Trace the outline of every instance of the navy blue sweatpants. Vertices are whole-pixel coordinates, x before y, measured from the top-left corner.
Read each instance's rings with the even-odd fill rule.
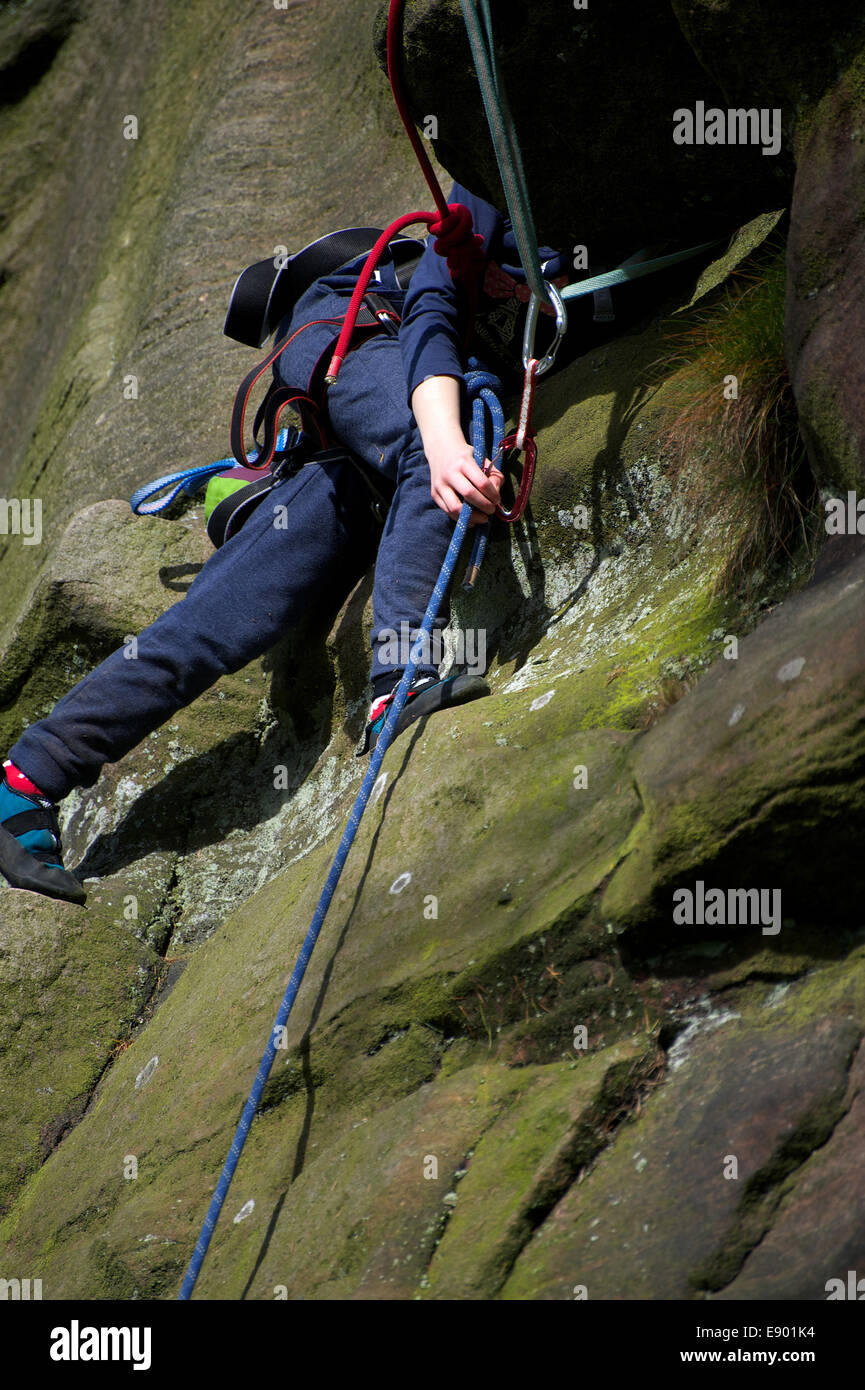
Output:
[[[429,471],[418,430],[406,400],[405,378],[397,339],[380,334],[348,355],[327,401],[332,434],[396,487],[383,531],[370,512],[370,493],[353,465],[308,465],[278,486],[232,538],[209,558],[183,598],[137,636],[137,658],[127,656],[128,646],[115,651],[57,703],[49,715],[26,730],[7,755],[51,799],[57,802],[76,786],[93,786],[104,763],[117,761],[180,708],[186,706],[224,674],[234,672],[266,651],[304,618],[328,624],[377,555],[373,601],[373,649],[382,628],[400,632],[402,621],[419,628],[453,532],[454,522],[431,500]],[[303,332],[281,360],[282,375],[305,387],[321,345]],[[401,668],[380,665],[374,656],[372,678]]]

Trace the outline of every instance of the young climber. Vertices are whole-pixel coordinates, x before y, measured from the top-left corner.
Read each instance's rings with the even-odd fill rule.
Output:
[[[372,695],[362,754],[373,748],[410,654],[401,652],[397,661],[382,633],[418,632],[463,502],[473,504],[472,524],[490,519],[500,494],[502,473],[478,469],[467,437],[469,422],[463,382],[466,302],[430,239],[407,291],[401,290],[392,263],[382,262],[374,287],[403,316],[398,338],[382,331],[349,353],[325,403],[331,434],[363,462],[392,495],[383,530],[370,511],[368,488],[350,463],[308,464],[269,493],[273,506],[255,509],[240,530],[209,558],[183,598],[138,635],[136,659],[128,659],[128,645],[115,651],[60,700],[49,715],[28,728],[9,751],[0,785],[0,870],[11,885],[82,904],[86,896],[79,879],[65,869],[56,806],[73,788],[93,786],[105,762],[115,762],[216,681],[262,654],[302,618],[329,623],[374,560]],[[488,356],[518,362],[521,338],[520,313],[528,296],[509,222],[491,206],[455,184],[449,199],[469,206],[484,247],[479,266],[478,322],[492,325]],[[314,283],[296,304],[286,329],[291,340],[276,366],[284,383],[304,387],[329,356],[363,257]],[[481,676],[458,671],[443,679],[434,665],[421,662],[395,732],[423,715],[490,693]],[[565,263],[546,247],[547,275],[560,275]],[[276,507],[289,519],[289,527],[273,525]],[[436,626],[448,621],[447,602]]]

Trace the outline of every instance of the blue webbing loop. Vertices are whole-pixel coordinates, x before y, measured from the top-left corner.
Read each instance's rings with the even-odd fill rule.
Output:
[[[717,239],[696,246],[648,260],[639,260],[642,251],[625,261],[615,269],[569,285],[560,290],[559,294],[563,300],[575,299],[618,284],[627,283],[652,273],[660,271],[699,254],[721,244],[721,239]]]
[[[211,464],[207,464],[165,475],[141,487],[134,492],[130,500],[130,507],[136,515],[147,515],[159,513],[167,508],[181,492],[195,493],[211,476],[227,470],[236,460],[224,459]],[[166,488],[171,489],[166,495],[154,501],[149,501]]]
[[[389,708],[387,719],[374,749],[307,933],[298,956],[230,1148],[185,1275],[178,1300],[190,1300],[217,1221],[238,1163],[280,1041],[346,860],[391,740],[418,663],[422,657],[457,561],[473,508],[470,503],[464,503],[409,660]],[[503,417],[491,383],[499,384],[488,374],[469,370],[466,377],[467,390],[473,405],[473,445],[476,459],[482,467],[485,446],[483,417],[479,424],[475,406],[477,396],[489,407],[493,424],[493,451],[502,443],[496,436],[499,428],[503,431]],[[494,412],[493,399],[499,411]]]
[[[194,467],[165,475],[137,489],[130,499],[130,507],[136,515],[147,515],[156,514],[166,509],[181,492],[195,493],[213,476],[237,466],[237,461],[233,456],[208,464]],[[284,429],[279,432],[275,454],[275,460],[286,445],[290,430]],[[155,501],[149,501],[166,488],[171,489],[166,495]],[[258,453],[248,455],[252,463],[257,457]]]

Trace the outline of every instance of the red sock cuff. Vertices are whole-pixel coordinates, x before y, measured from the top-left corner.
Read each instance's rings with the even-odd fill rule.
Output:
[[[10,760],[6,760],[3,764],[7,782],[12,789],[23,793],[45,797],[44,793],[18,768]]]

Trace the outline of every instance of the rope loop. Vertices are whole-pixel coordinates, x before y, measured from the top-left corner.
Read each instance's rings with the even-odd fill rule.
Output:
[[[448,204],[449,213],[447,217],[432,220],[429,225],[430,232],[435,238],[433,249],[437,254],[446,258],[452,279],[463,280],[480,274],[484,263],[484,238],[473,231],[473,217],[469,208],[459,203]]]

